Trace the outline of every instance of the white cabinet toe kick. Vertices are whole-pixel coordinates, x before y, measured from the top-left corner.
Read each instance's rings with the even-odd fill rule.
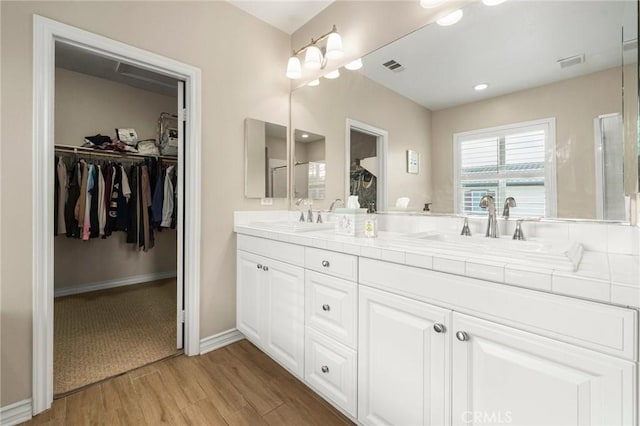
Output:
[[[237,328],[257,346],[357,424],[369,425],[475,425],[486,424],[585,425],[638,425],[638,310],[569,297],[302,245],[238,234]]]

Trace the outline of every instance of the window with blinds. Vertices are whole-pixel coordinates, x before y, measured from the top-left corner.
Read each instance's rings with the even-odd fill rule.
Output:
[[[554,152],[554,123],[552,119],[535,122],[523,123],[496,128],[467,132],[454,135],[455,169],[456,177],[455,181],[456,213],[486,215],[488,211],[479,207],[480,199],[486,194],[492,195],[496,201],[496,208],[499,213],[505,199],[510,196],[516,199],[517,207],[511,210],[511,216],[517,217],[536,216],[554,216],[555,204],[555,175],[553,155],[548,154]]]

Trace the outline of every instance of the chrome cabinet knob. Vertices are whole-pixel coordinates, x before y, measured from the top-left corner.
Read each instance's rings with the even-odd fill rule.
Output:
[[[264,266],[263,269],[263,271],[267,271],[270,269],[266,266]]]
[[[257,269],[263,269],[263,265],[259,264],[257,264]]]
[[[321,264],[322,264],[322,266],[326,268],[330,266],[330,265],[329,261],[325,260],[323,260]]]
[[[433,326],[434,331],[437,333],[444,333],[446,330],[445,326],[443,324],[439,323],[435,323]]]
[[[323,304],[322,307],[323,311],[327,312],[330,311],[330,305],[326,304]]]
[[[322,366],[321,368],[321,371],[324,373],[328,373],[329,371],[329,367],[325,365],[326,366]]]
[[[463,331],[459,331],[457,332],[456,333],[456,338],[460,341],[465,341],[469,340],[469,337],[467,333]]]

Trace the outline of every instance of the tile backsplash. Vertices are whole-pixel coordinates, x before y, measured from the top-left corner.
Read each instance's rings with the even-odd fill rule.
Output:
[[[640,227],[612,223],[557,221],[524,221],[522,227],[525,238],[535,238],[557,240],[572,240],[582,244],[587,251],[629,255],[640,255]],[[457,233],[461,231],[464,219],[462,217],[430,215],[389,214],[378,214],[379,230],[401,233],[433,232]],[[236,224],[246,224],[258,221],[298,221],[300,211],[237,211],[234,217]],[[469,217],[469,225],[472,235],[484,235],[486,228],[486,218],[480,217]],[[500,235],[513,235],[517,220],[510,220],[498,219],[498,228]],[[330,220],[330,214],[323,212],[323,220]]]

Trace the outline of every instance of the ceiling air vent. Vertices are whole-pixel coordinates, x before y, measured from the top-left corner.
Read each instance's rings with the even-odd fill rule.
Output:
[[[391,71],[398,72],[402,71],[405,69],[401,64],[394,60],[390,60],[382,64]]]
[[[623,42],[623,51],[629,51],[637,49],[638,45],[638,42],[636,37],[635,39],[631,39]]]
[[[583,63],[585,60],[585,55],[583,54],[579,54],[581,55],[577,55],[558,60],[557,63],[561,66],[559,67],[563,69],[565,68]]]

